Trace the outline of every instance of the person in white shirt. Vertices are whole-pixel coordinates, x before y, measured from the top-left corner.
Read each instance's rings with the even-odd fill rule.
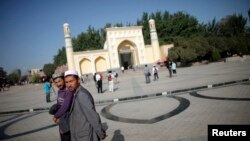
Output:
[[[123,74],[124,72],[124,67],[122,65],[121,70]]]
[[[157,68],[155,64],[152,69],[152,74],[154,74],[154,81],[158,80],[159,79],[158,74],[158,66]]]
[[[173,73],[174,74],[178,73],[176,71],[176,64],[173,60],[172,64],[172,68],[171,66]]]
[[[96,77],[96,80],[98,93],[102,93],[102,80],[100,79],[102,79],[100,74],[98,72],[95,77]]]
[[[114,92],[114,81],[113,83],[114,76],[112,72],[113,71],[108,71],[107,78],[108,76],[108,80],[109,90],[110,92]]]

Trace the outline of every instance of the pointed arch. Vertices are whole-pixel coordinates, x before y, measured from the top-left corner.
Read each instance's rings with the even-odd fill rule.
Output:
[[[119,55],[119,60],[120,66],[124,66],[125,69],[128,69],[130,66],[130,68],[134,65],[138,65],[139,63],[138,54],[138,50],[136,44],[134,42],[127,40],[123,40],[118,46],[117,50]]]
[[[80,68],[81,74],[87,74],[92,72],[92,70],[91,67],[92,69],[91,64],[91,60],[87,59],[88,58],[83,58],[80,62]]]
[[[96,72],[103,72],[107,70],[107,63],[105,58],[101,56],[97,57],[95,60],[95,64]]]

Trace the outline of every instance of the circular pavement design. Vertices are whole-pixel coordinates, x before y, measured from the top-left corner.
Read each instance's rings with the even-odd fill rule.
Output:
[[[157,117],[150,119],[140,119],[126,118],[117,116],[111,113],[110,110],[112,107],[116,105],[116,103],[108,105],[109,106],[104,107],[101,111],[101,115],[106,118],[110,120],[122,122],[129,123],[146,124],[152,124],[166,119],[176,115],[180,113],[188,108],[190,104],[190,101],[187,99],[181,97],[173,96],[167,96],[167,98],[172,98],[178,101],[179,103],[178,107],[169,112]]]
[[[53,124],[45,126],[38,128],[32,130],[26,131],[23,132],[10,135],[6,134],[5,131],[8,127],[16,123],[21,121],[38,115],[42,113],[43,112],[37,112],[39,113],[35,113],[24,115],[24,116],[21,114],[0,122],[0,123],[5,122],[7,122],[7,123],[0,127],[0,140],[5,139],[9,139],[21,136],[30,134],[51,128],[57,126],[56,124]],[[11,122],[8,122],[9,120]]]
[[[195,97],[208,99],[219,100],[228,100],[243,101],[250,101],[250,98],[236,98],[222,97],[207,96],[206,96],[199,94],[196,92],[193,92],[189,93],[190,95]]]

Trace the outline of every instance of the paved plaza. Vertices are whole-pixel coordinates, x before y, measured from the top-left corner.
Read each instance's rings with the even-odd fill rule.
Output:
[[[92,78],[82,85],[92,93],[96,103],[96,108],[107,131],[108,137],[104,140],[109,141],[207,141],[207,126],[211,124],[250,124],[250,80],[250,58],[243,61],[221,62],[189,67],[177,68],[177,75],[169,79],[168,72],[165,67],[159,68],[159,81],[153,81],[151,76],[151,84],[146,84],[142,69],[137,69],[135,72],[131,70],[127,71],[123,74],[119,72],[119,76],[113,93],[108,91],[107,80],[103,83],[104,93],[98,94]],[[51,97],[53,102],[47,104],[46,102],[42,84],[30,84],[30,85],[10,87],[10,90],[0,93],[0,140],[11,141],[59,141],[58,127],[52,121],[52,116],[48,114],[47,110],[51,105],[55,103],[56,95],[52,93]],[[12,111],[13,113],[5,114]],[[38,111],[32,112],[34,109]]]

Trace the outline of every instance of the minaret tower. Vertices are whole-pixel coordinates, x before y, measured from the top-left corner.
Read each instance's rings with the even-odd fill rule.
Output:
[[[71,38],[70,34],[70,30],[69,25],[68,23],[65,23],[63,24],[64,30],[65,43],[66,49],[66,53],[67,61],[68,69],[75,69],[73,57],[73,50]]]
[[[151,39],[151,43],[153,50],[153,55],[154,61],[156,61],[160,59],[160,51],[158,37],[155,25],[155,21],[152,19],[149,20],[150,35]]]

